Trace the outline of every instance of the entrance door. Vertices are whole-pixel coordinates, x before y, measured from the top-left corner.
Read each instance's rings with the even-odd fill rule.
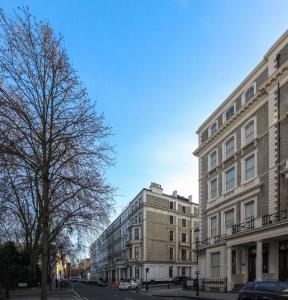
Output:
[[[288,278],[288,241],[283,241],[279,242],[279,281],[286,281]]]
[[[252,282],[255,281],[256,277],[256,246],[253,246],[248,248],[248,281]]]

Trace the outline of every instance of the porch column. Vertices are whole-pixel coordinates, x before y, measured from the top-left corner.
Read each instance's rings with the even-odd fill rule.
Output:
[[[228,292],[232,290],[232,251],[231,247],[227,247],[227,259],[226,263],[227,267],[227,290]]]
[[[258,241],[257,241],[256,258],[256,280],[261,281],[262,279],[262,268],[263,262],[262,245],[262,240]]]

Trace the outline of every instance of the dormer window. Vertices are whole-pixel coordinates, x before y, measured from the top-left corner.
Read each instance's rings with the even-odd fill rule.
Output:
[[[223,122],[225,122],[229,120],[231,118],[232,118],[235,113],[235,105],[232,105],[232,106],[228,108],[226,112],[224,113],[223,118]]]

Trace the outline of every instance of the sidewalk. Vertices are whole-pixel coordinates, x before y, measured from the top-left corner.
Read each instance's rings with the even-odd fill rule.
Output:
[[[179,287],[175,288],[167,289],[160,288],[162,289],[154,289],[150,291],[146,292],[147,291],[142,291],[143,295],[145,293],[151,296],[166,297],[171,297],[175,298],[179,297],[192,299],[213,300],[237,300],[238,296],[238,293],[231,293],[209,292],[199,292],[199,296],[196,296],[196,292],[195,291],[187,290],[183,290],[183,288],[177,288]]]
[[[48,300],[70,300],[81,299],[77,294],[77,293],[70,289],[56,289],[58,290],[54,290],[48,291]],[[40,289],[32,289],[30,290],[26,290],[14,292],[10,292],[10,299],[13,300],[39,300],[40,298]]]

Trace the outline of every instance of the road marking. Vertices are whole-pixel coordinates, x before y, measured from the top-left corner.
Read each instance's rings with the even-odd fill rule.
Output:
[[[79,298],[80,298],[82,297],[78,294],[80,293],[77,293],[72,287],[71,291],[75,293],[75,295]]]

